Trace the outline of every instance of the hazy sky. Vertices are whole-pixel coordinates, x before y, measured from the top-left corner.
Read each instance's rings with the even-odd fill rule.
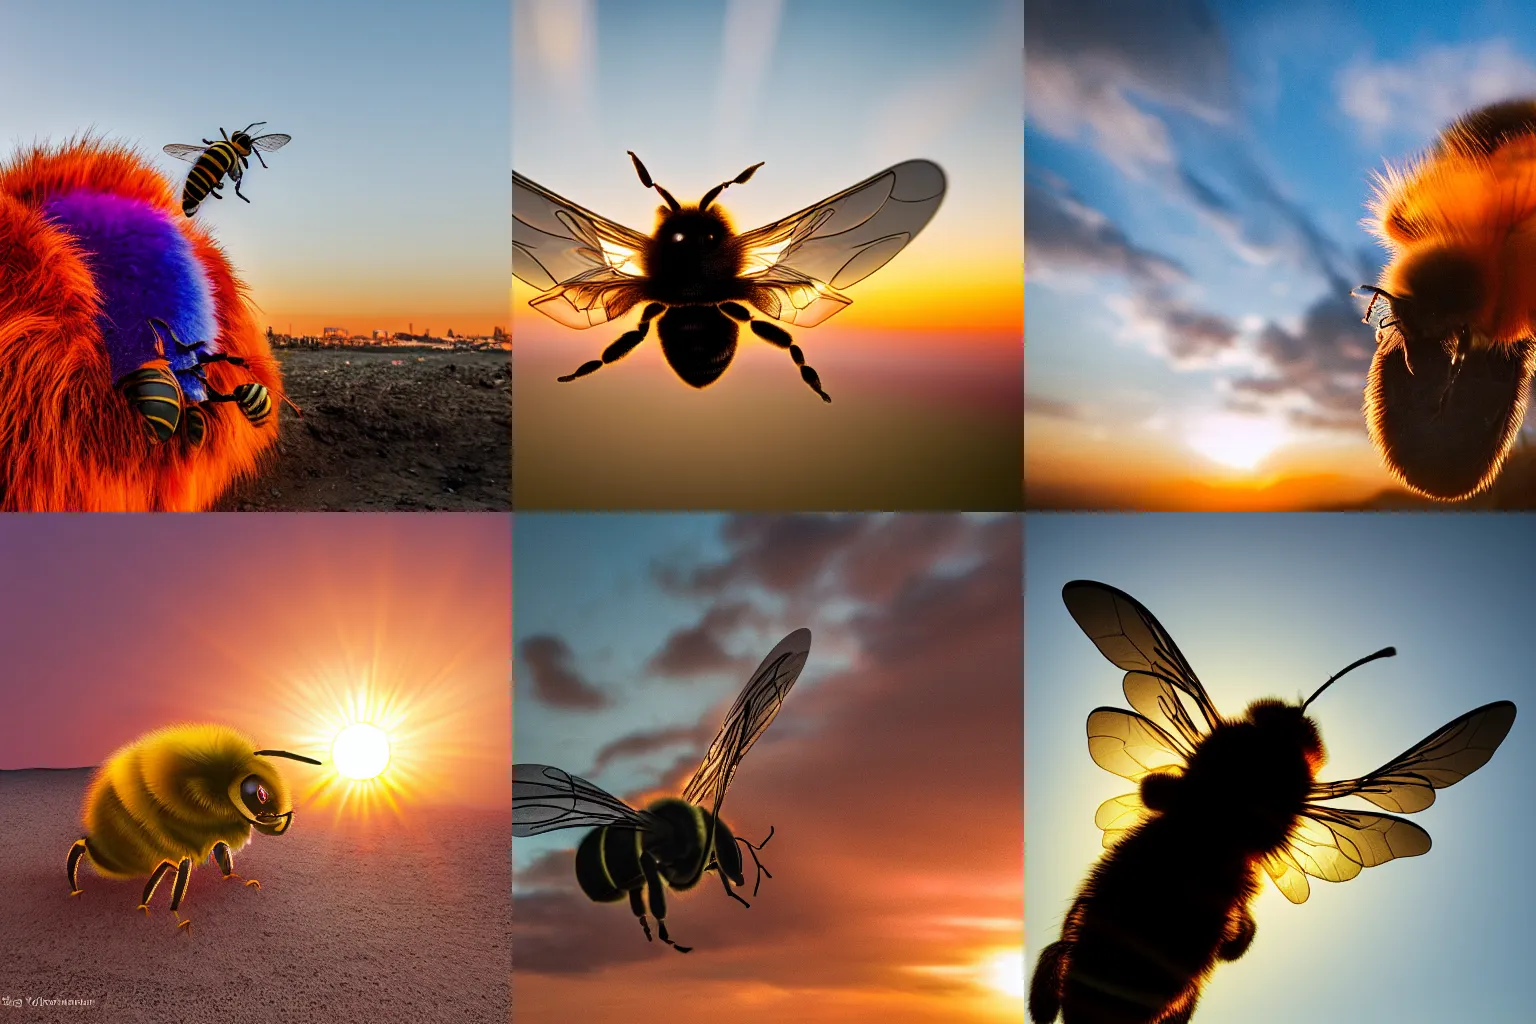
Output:
[[[1309,709],[1329,753],[1324,779],[1351,778],[1373,770],[1464,712],[1500,698],[1516,701],[1520,716],[1493,760],[1413,817],[1434,839],[1428,854],[1371,868],[1345,884],[1314,881],[1309,902],[1293,906],[1266,880],[1255,905],[1257,937],[1244,959],[1217,967],[1195,1019],[1287,1024],[1299,1021],[1518,1021],[1529,1016],[1528,950],[1536,939],[1525,815],[1536,758],[1530,719],[1536,694],[1525,638],[1536,604],[1526,580],[1508,570],[1536,559],[1536,524],[1522,516],[1250,516],[1029,516],[1026,523],[1027,919],[1030,973],[1042,945],[1055,940],[1076,888],[1103,849],[1092,817],[1099,803],[1134,787],[1094,764],[1087,750],[1085,719],[1098,706],[1124,706],[1122,672],[1106,661],[1067,613],[1059,595],[1063,584],[1078,577],[1106,582],[1138,598],[1170,632],[1221,712],[1234,717],[1258,697],[1300,699],[1353,660],[1392,644],[1399,656],[1363,667],[1338,682]]]
[[[1474,106],[1536,91],[1536,11],[1512,3],[1207,3],[1191,0],[1152,7],[1109,0],[1035,0],[1028,5],[1027,112],[1029,246],[1027,474],[1033,483],[1118,495],[1140,494],[1142,506],[1179,507],[1192,501],[1186,479],[1244,486],[1291,481],[1263,500],[1273,506],[1357,497],[1392,485],[1366,438],[1360,401],[1375,339],[1349,289],[1374,280],[1384,252],[1362,227],[1373,171],[1413,156],[1447,123]]]
[[[564,385],[554,379],[596,356],[638,318],[576,332],[527,307],[535,290],[514,284],[520,501],[530,507],[1000,508],[998,479],[1016,495],[1019,462],[1022,188],[1021,67],[1023,20],[1016,1],[974,0],[948,4],[828,2],[616,3],[513,0],[513,155],[518,172],[592,210],[649,233],[659,199],[640,184],[625,150],[635,150],[661,185],[690,202],[753,163],[766,162],[747,185],[733,186],[720,200],[740,230],[775,221],[905,159],[933,159],[947,172],[948,193],[933,220],[891,263],[847,292],[853,304],[813,330],[792,331],[834,402],[825,407],[803,383],[785,353],[747,335],[730,370],[706,391],[697,393],[671,374],[654,339],[592,377]]]
[[[789,1012],[805,1022],[1017,1020],[1023,1004],[995,987],[1020,981],[1021,622],[1019,520],[948,516],[762,517],[678,516],[522,516],[516,524],[516,638],[514,761],[557,764],[635,802],[678,791],[694,771],[729,705],[771,646],[794,628],[807,625],[815,635],[808,664],[773,725],[746,758],[722,812],[735,833],[759,843],[773,825],[775,836],[760,856],[771,873],[749,911],[725,897],[713,875],[693,891],[668,897],[668,925],[676,941],[697,946],[687,957],[645,940],[626,903],[594,905],[577,888],[571,857],[583,829],[514,841],[514,996],[520,1020],[618,1019],[624,1008],[668,1001],[679,1024],[710,1020],[779,1021]]]
[[[294,141],[252,168],[242,189],[252,202],[207,200],[197,216],[224,245],[264,314],[259,323],[303,333],[331,324],[357,331],[430,327],[436,332],[476,333],[507,325],[505,273],[510,253],[508,171],[508,7],[497,0],[473,0],[441,6],[356,0],[312,4],[283,0],[255,5],[156,0],[127,4],[88,0],[61,0],[57,3],[9,5],[0,44],[0,90],[11,99],[0,114],[0,157],[36,139],[60,140],[91,127],[138,146],[179,183],[190,165],[159,152],[166,142],[193,144],[262,119],[265,131],[289,133]]]
[[[352,516],[207,514],[195,516],[8,516],[0,520],[0,643],[8,665],[0,680],[0,769],[94,765],[147,730],[182,721],[212,721],[234,726],[260,744],[331,760],[329,746],[353,706],[382,712],[393,723],[394,761],[385,774],[409,805],[508,806],[510,573],[511,536],[507,517],[437,513],[426,515]],[[330,776],[330,770],[294,765],[288,776],[299,787]]]

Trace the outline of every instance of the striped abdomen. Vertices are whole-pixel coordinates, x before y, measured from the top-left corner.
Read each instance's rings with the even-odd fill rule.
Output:
[[[167,361],[162,359],[152,361],[122,378],[117,384],[144,422],[152,440],[158,444],[170,439],[180,422],[183,400],[182,390]]]
[[[231,846],[242,846],[249,833],[249,828],[210,828],[207,823],[193,823],[157,799],[146,785],[136,757],[118,758],[104,767],[88,791],[83,817],[90,860],[100,874],[117,877],[136,877],[151,873],[162,861],[204,857],[223,833],[228,833]]]
[[[273,409],[273,404],[269,388],[259,383],[251,382],[238,385],[233,390],[232,395],[238,406],[253,426],[260,427],[267,421]]]
[[[191,216],[202,201],[239,160],[239,154],[229,142],[219,141],[211,144],[197,159],[187,177],[183,193],[183,210],[185,215]]]

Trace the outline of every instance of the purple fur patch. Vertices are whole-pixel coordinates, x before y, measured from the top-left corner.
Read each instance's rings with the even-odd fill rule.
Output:
[[[163,357],[169,361],[189,402],[202,402],[208,395],[195,372],[198,352],[212,354],[219,350],[213,339],[217,329],[209,281],[188,240],[177,227],[172,215],[140,201],[106,193],[80,190],[48,200],[44,209],[56,224],[71,233],[84,251],[103,302],[99,320],[114,382],[162,355],[150,317],[166,321],[187,349],[178,349],[170,337],[163,338]]]

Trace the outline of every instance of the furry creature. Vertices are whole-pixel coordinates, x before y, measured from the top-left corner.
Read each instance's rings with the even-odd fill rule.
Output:
[[[148,317],[160,317],[194,348],[164,352],[189,404],[208,397],[195,369],[199,358],[220,352],[246,360],[244,368],[216,362],[203,368],[209,383],[222,392],[253,379],[282,396],[278,367],[247,303],[243,286],[223,252],[200,227],[183,219],[176,191],[142,156],[127,147],[88,137],[22,150],[0,166],[0,510],[57,511],[203,510],[237,480],[251,473],[277,436],[277,417],[255,428],[231,405],[203,405],[211,423],[205,443],[195,447],[180,435],[156,446],[116,382],[159,355]]]

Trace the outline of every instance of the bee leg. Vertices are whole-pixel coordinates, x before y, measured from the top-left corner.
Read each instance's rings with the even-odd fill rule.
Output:
[[[1041,951],[1031,983],[1029,995],[1029,1010],[1031,1020],[1037,1024],[1048,1024],[1056,1019],[1060,1010],[1061,991],[1065,979],[1072,946],[1070,942],[1063,940],[1048,945]]]
[[[186,930],[190,934],[191,920],[182,920],[177,912],[186,890],[189,880],[191,865],[191,858],[184,856],[177,867],[177,873],[172,896],[171,909],[178,922],[178,930]]]
[[[234,191],[237,196],[248,203],[250,203],[250,201],[240,190],[241,179],[238,177],[233,178]]]
[[[225,879],[242,879],[239,875],[234,872],[232,852],[227,844],[221,841],[213,847],[212,855],[218,864]],[[245,886],[249,887],[253,886],[259,890],[261,887],[259,881],[252,879],[243,879]]]
[[[67,867],[67,872],[70,891],[69,896],[74,897],[80,895],[83,891],[77,885],[78,866],[81,859],[87,852],[87,839],[81,838],[73,844],[68,856]]]
[[[638,919],[648,942],[654,941],[646,916],[646,907],[644,902],[642,889],[638,888],[629,890],[629,898],[632,911]]]
[[[1245,908],[1240,908],[1233,916],[1229,924],[1230,933],[1218,947],[1217,955],[1221,960],[1230,961],[1238,959],[1247,951],[1256,933],[1256,921]]]
[[[156,868],[145,885],[142,895],[141,904],[136,908],[147,915],[149,911],[149,903],[159,883],[166,873],[174,868],[175,864],[169,861],[163,861]]]
[[[803,381],[827,403],[831,402],[830,396],[823,390],[819,376],[813,368],[807,365],[802,351],[798,345],[792,343],[791,335],[786,331],[773,324],[763,320],[750,319],[749,325],[754,334],[776,346],[788,350],[794,362],[799,368]],[[734,315],[726,306],[736,306],[736,303],[725,303],[721,308],[729,315]]]
[[[650,321],[644,318],[636,330],[627,332],[603,351],[601,359],[587,362],[571,374],[556,378],[561,382],[569,382],[596,371],[604,365],[615,362],[625,356],[642,342],[648,334]]]
[[[650,908],[656,918],[659,938],[665,943],[682,953],[690,952],[693,947],[684,947],[677,944],[670,938],[665,922],[666,907],[664,891],[655,860],[649,853],[641,856],[641,866],[646,882],[647,895]]]

